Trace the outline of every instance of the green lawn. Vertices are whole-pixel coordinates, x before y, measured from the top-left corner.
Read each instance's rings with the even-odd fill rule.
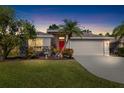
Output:
[[[15,61],[10,61],[1,62],[0,65],[0,87],[124,87],[124,85],[108,81],[97,77],[93,75],[87,71],[78,63],[74,60],[36,60],[13,60]]]

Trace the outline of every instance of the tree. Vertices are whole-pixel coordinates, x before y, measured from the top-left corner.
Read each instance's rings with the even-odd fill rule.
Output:
[[[121,23],[121,24],[114,28],[112,35],[115,36],[115,37],[118,41],[119,43],[120,41],[124,36],[124,22]]]
[[[49,26],[49,30],[55,30],[59,29],[59,26],[55,25],[57,24],[53,24]]]
[[[19,31],[18,35],[19,33],[20,43],[20,55],[23,57],[28,55],[28,45],[27,42],[28,44],[28,39],[32,39],[35,38],[36,34],[36,30],[34,25],[28,21],[26,20],[19,20],[18,23],[18,29]]]
[[[60,53],[61,54],[65,48],[68,42],[72,36],[72,34],[77,34],[75,35],[81,36],[82,32],[81,34],[81,30],[78,26],[78,23],[75,21],[70,20],[66,19],[64,20],[64,24],[60,26],[60,31],[58,32],[66,34],[65,35],[65,44]]]
[[[118,45],[119,47],[120,42],[124,36],[124,22],[121,23],[121,24],[114,28],[112,35],[113,36],[114,36],[117,41],[115,43],[114,49],[117,50],[118,50]]]
[[[2,7],[4,6],[0,7],[0,40],[1,54],[3,57],[3,59],[6,59],[9,53],[18,43],[18,35],[16,35],[17,27],[16,28],[15,14],[14,10],[8,7]]]
[[[5,59],[6,59],[11,50],[15,48],[17,46],[21,44],[23,40],[22,40],[21,36],[23,36],[23,39],[27,39],[32,37],[33,34],[34,36],[35,31],[35,27],[30,23],[27,21],[21,20],[17,20],[15,15],[15,11],[11,8],[9,7],[1,6],[0,9],[0,47],[1,51],[0,52],[4,60]]]
[[[111,36],[110,33],[109,34],[108,32],[104,35],[108,37]]]
[[[99,33],[99,36],[103,36],[103,34],[101,33]]]

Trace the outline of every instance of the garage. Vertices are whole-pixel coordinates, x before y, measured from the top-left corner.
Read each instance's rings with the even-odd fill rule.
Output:
[[[113,38],[111,37],[81,37],[83,38],[77,37],[72,37],[70,41],[67,46],[68,47],[72,48],[74,51],[74,55],[100,55],[109,56],[109,45],[111,41]]]

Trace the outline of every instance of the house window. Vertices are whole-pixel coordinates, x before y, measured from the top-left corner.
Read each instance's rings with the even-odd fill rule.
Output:
[[[29,39],[28,42],[29,47],[32,47],[37,46],[38,47],[43,46],[43,39],[41,38],[38,38],[34,39]]]
[[[59,39],[65,39],[65,37],[59,37]]]

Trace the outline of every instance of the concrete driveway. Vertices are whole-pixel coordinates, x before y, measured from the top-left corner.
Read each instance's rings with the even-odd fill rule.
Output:
[[[103,56],[75,56],[75,59],[84,67],[90,72],[97,76],[105,79],[110,80],[115,82],[124,83],[124,58],[120,57]]]

